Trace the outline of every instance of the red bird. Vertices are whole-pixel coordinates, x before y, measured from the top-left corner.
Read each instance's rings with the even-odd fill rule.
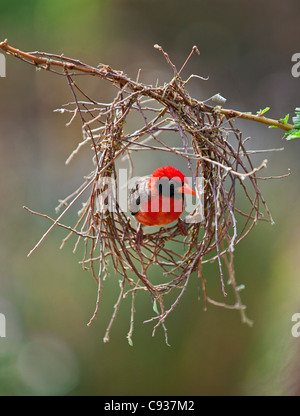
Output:
[[[171,166],[165,166],[155,170],[152,175],[141,177],[134,185],[130,191],[128,202],[129,209],[131,213],[139,223],[138,234],[142,233],[141,224],[148,226],[159,226],[168,224],[179,218],[183,211],[184,207],[184,194],[189,194],[196,195],[195,191],[188,185],[186,176],[179,170]]]

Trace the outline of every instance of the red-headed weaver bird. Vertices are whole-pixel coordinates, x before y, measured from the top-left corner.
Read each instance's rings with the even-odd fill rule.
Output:
[[[141,228],[141,224],[148,226],[160,226],[168,224],[178,219],[181,230],[185,234],[183,222],[179,218],[183,211],[184,207],[184,194],[196,195],[196,192],[188,185],[187,178],[181,171],[171,166],[165,166],[155,170],[152,175],[140,177],[129,191],[128,206],[130,211],[139,224],[137,235],[138,246],[142,239],[143,233]]]

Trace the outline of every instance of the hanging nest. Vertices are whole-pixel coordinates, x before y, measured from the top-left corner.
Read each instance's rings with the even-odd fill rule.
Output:
[[[192,275],[199,281],[199,289],[205,305],[209,303],[240,311],[243,321],[249,323],[240,298],[240,288],[236,284],[233,263],[234,248],[252,229],[258,220],[272,221],[272,217],[258,186],[258,172],[266,166],[266,159],[258,167],[254,167],[251,160],[254,151],[247,151],[241,131],[233,123],[240,113],[192,99],[186,88],[187,82],[182,79],[181,72],[193,52],[199,52],[195,46],[182,68],[178,71],[162,48],[156,46],[164,56],[174,72],[174,78],[162,87],[154,87],[129,79],[124,73],[116,71],[105,65],[94,68],[66,57],[36,52],[20,57],[49,71],[58,72],[54,67],[60,66],[75,99],[57,111],[71,114],[71,122],[78,117],[82,124],[83,140],[73,152],[68,161],[84,146],[90,146],[93,152],[93,170],[79,189],[61,202],[58,208],[63,210],[50,228],[31,252],[35,250],[38,245],[56,225],[71,230],[63,244],[74,234],[78,239],[74,248],[83,239],[85,247],[82,262],[83,267],[90,270],[98,286],[98,292],[95,311],[89,325],[97,314],[101,296],[105,293],[103,283],[107,276],[120,279],[120,292],[103,340],[108,341],[111,328],[123,299],[130,296],[132,300],[130,326],[127,338],[131,345],[132,341],[136,297],[140,291],[147,291],[153,305],[154,314],[148,321],[153,323],[153,336],[158,327],[162,326],[168,344],[166,319],[183,297]],[[185,225],[187,233],[183,236],[181,224],[174,223],[169,226],[145,230],[142,244],[139,248],[136,239],[136,223],[118,202],[118,162],[126,160],[132,177],[135,173],[131,155],[144,151],[142,155],[159,151],[170,153],[183,160],[191,174],[197,194],[198,202]],[[114,100],[108,104],[104,104],[84,93],[74,79],[81,72],[113,82],[117,92]],[[228,289],[233,291],[235,302],[231,304],[215,301],[207,293],[205,278],[202,273],[202,265],[209,262],[217,262],[219,269],[220,289],[226,299]],[[80,212],[78,222],[72,227],[61,224],[61,218],[88,191],[89,195]],[[114,210],[101,209],[102,197],[112,180],[116,187],[113,191]],[[142,125],[135,131],[128,131],[129,117],[134,117]],[[164,134],[171,133],[176,145],[168,145],[164,140]],[[155,264],[155,275],[160,277],[158,284],[151,270]],[[202,178],[201,187],[195,182],[198,177]],[[225,272],[228,281],[225,285]]]

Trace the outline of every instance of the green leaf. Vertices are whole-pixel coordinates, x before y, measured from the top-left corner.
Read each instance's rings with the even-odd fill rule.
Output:
[[[291,140],[295,139],[300,138],[300,129],[292,129],[288,131],[283,137],[283,138],[287,140]]]
[[[297,108],[295,109],[296,117],[293,117],[293,122],[296,129],[299,129],[300,127],[300,108]]]
[[[289,119],[289,114],[288,114],[283,118],[279,119],[278,121],[284,124],[287,124]],[[268,127],[270,128],[279,128],[276,126],[272,125],[270,126]]]
[[[157,304],[155,299],[153,302],[153,309],[155,313],[159,314],[159,312],[157,308]]]
[[[262,110],[259,110],[257,113],[257,115],[262,115],[271,109],[269,108],[271,107],[267,107]]]

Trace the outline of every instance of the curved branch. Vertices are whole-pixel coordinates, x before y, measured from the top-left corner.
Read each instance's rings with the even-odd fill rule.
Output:
[[[142,84],[133,81],[127,77],[123,72],[114,70],[107,65],[102,65],[99,69],[73,59],[68,58],[63,55],[57,55],[40,52],[35,52],[27,53],[8,45],[7,39],[0,43],[0,49],[31,64],[35,65],[45,70],[51,71],[52,66],[63,68],[64,71],[68,70],[72,70],[91,75],[98,76],[101,78],[114,83],[116,82],[123,86],[129,84],[133,91],[138,91],[169,106],[171,103],[174,107],[174,102],[170,102],[165,95],[166,91],[162,88],[157,88],[155,92],[147,88]],[[287,131],[294,129],[294,125],[277,120],[265,117],[258,114],[250,114],[230,109],[226,109],[219,106],[214,107],[192,99],[193,104],[200,107],[202,111],[222,114],[229,118],[238,118],[265,124],[269,126],[274,126]],[[184,98],[179,95],[175,98],[179,105],[185,104]],[[176,74],[174,80],[175,83],[177,80]]]

